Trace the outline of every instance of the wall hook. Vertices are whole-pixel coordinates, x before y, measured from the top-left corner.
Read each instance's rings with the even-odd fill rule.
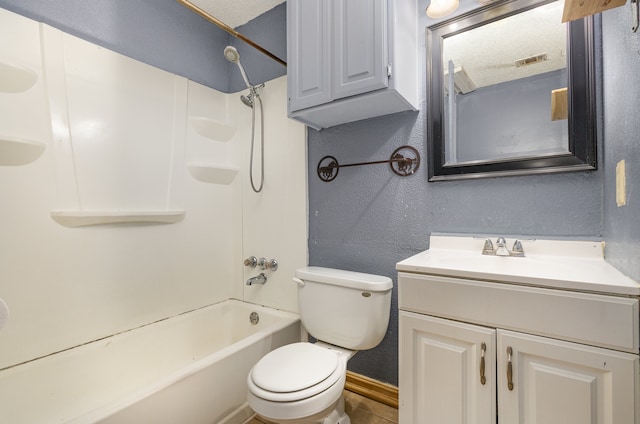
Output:
[[[420,166],[420,154],[416,149],[410,146],[401,146],[394,151],[388,160],[373,161],[340,165],[335,157],[331,156],[325,156],[319,162],[317,168],[317,173],[320,179],[326,182],[330,182],[336,178],[338,174],[339,168],[344,167],[360,166],[367,165],[389,163],[391,169],[396,175],[403,176],[408,176],[414,174]]]
[[[636,32],[639,26],[640,16],[640,14],[638,2],[640,0],[631,0],[632,18],[633,19],[632,32]]]

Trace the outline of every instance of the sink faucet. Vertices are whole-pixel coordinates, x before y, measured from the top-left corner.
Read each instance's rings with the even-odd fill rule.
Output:
[[[250,286],[254,284],[265,284],[267,280],[267,278],[265,274],[263,272],[258,275],[250,278],[246,281],[246,285]]]
[[[518,257],[525,257],[523,246],[522,248],[522,243],[518,240],[515,241],[511,251],[506,247],[506,239],[503,237],[499,237],[496,241],[496,248],[494,248],[493,244],[490,239],[486,239],[484,245],[482,252],[483,255],[503,256]]]
[[[495,255],[498,256],[510,256],[510,252],[506,246],[506,241],[504,237],[499,237],[496,242],[497,249],[496,247],[495,251]]]

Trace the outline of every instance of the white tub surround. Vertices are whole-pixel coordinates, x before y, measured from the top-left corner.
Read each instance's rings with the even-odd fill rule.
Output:
[[[296,312],[295,285],[290,281],[295,269],[307,264],[305,127],[286,118],[286,77],[267,82],[261,93],[265,106],[265,190],[260,196],[253,193],[247,181],[252,111],[241,103],[239,95],[222,93],[0,8],[0,194],[4,207],[0,208],[0,229],[4,242],[0,248],[0,296],[12,313],[0,333],[0,370],[24,363],[208,305],[234,298]],[[251,255],[279,259],[279,271],[269,272],[266,286],[246,288],[244,283],[254,270],[243,268],[243,259]],[[39,386],[50,384],[44,373]]]
[[[482,255],[486,238],[443,236],[432,236],[428,250],[398,263],[400,324],[400,420],[404,423],[436,422],[494,424],[498,416],[500,422],[554,423],[573,424],[588,422],[600,424],[617,423],[640,423],[640,314],[639,305],[640,285],[620,273],[604,261],[602,242],[522,239],[525,257]],[[512,249],[515,239],[506,239],[506,249]],[[497,236],[492,238],[495,248]]]

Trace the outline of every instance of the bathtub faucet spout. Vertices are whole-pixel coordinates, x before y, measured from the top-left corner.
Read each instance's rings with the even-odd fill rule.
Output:
[[[260,273],[260,274],[254,277],[250,278],[246,281],[246,285],[261,284],[265,284],[267,280],[267,278],[265,274],[264,273]]]

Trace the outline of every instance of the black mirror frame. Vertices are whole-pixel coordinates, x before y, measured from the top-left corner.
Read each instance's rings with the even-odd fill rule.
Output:
[[[428,27],[426,32],[427,64],[427,126],[426,139],[429,165],[428,174],[430,182],[448,180],[544,173],[593,170],[597,169],[596,67],[594,24],[593,16],[570,22],[568,26],[568,80],[569,94],[568,105],[569,109],[568,130],[569,152],[565,154],[524,158],[502,161],[445,165],[443,77],[433,78],[444,75],[442,60],[442,40],[447,37],[554,1],[555,0],[507,0],[483,7],[446,21]]]

